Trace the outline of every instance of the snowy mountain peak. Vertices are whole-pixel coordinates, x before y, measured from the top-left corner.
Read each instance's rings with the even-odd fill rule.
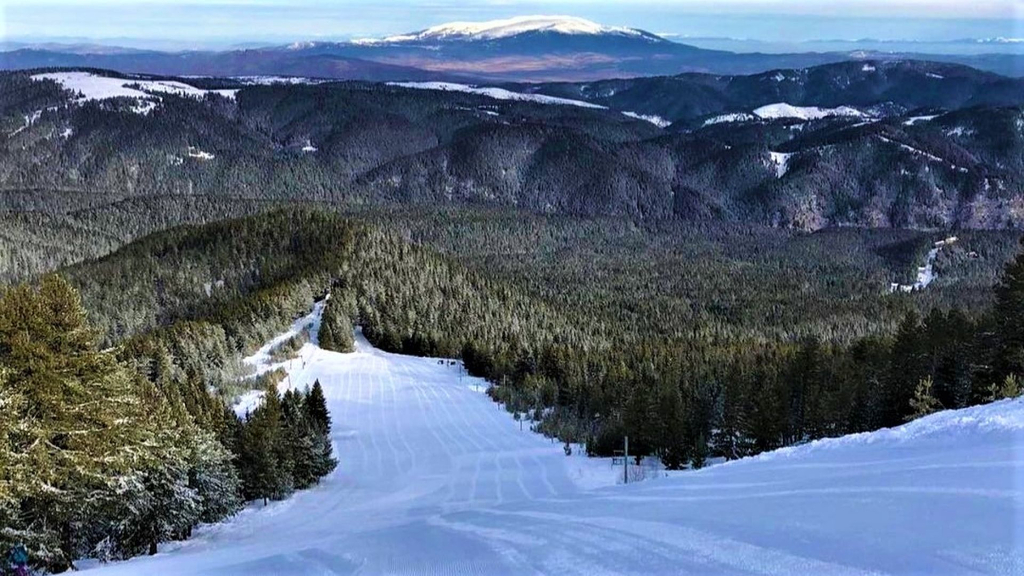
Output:
[[[521,34],[539,32],[550,32],[569,35],[610,35],[657,39],[657,37],[637,29],[622,27],[608,27],[583,18],[568,16],[549,16],[539,15],[515,17],[507,19],[479,22],[456,22],[438,25],[416,33],[388,37],[381,40],[360,40],[355,42],[364,44],[383,43],[397,43],[431,41],[485,41],[513,37]]]

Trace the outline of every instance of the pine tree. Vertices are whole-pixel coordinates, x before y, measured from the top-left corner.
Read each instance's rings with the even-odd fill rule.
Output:
[[[702,431],[697,434],[692,452],[691,463],[691,467],[694,469],[702,469],[706,464],[709,450],[707,445],[705,433]]]
[[[86,536],[95,532],[82,524],[100,521],[90,517],[90,510],[108,510],[117,497],[116,486],[119,479],[138,478],[149,461],[158,456],[152,452],[155,423],[149,417],[131,379],[110,355],[98,352],[75,290],[64,280],[55,276],[43,277],[37,291],[25,286],[13,288],[0,297],[0,353],[7,375],[5,403],[14,399],[14,412],[7,415],[16,424],[6,431],[11,453],[4,474],[16,482],[14,489],[18,503],[18,522],[2,537],[23,540],[40,566],[52,571],[67,570],[79,554],[93,545]]]
[[[329,432],[331,425],[331,419],[326,404],[324,392],[319,380],[315,380],[313,386],[309,391],[304,403],[305,410],[311,422],[322,431]]]
[[[259,499],[267,500],[284,498],[293,488],[291,464],[288,458],[286,438],[283,430],[281,400],[275,384],[271,380],[265,390],[262,404],[251,415],[244,425],[241,436],[240,449],[241,476],[245,495],[248,500]]]
[[[915,391],[914,396],[910,401],[911,414],[906,419],[910,421],[933,413],[943,408],[933,393],[933,379],[929,376],[919,381]]]
[[[659,395],[658,418],[661,425],[659,444],[661,459],[666,468],[670,470],[682,469],[689,459],[689,448],[687,436],[686,416],[679,387],[671,382],[663,385]]]
[[[999,346],[999,353],[996,358],[997,362],[997,369],[1001,375],[1016,374],[1024,374],[1024,252],[1020,252],[1015,260],[1006,266],[1000,282],[995,291],[996,301],[993,312],[997,328],[997,335]],[[1024,250],[1024,237],[1021,237],[1021,246]]]
[[[241,485],[231,453],[209,432],[196,428],[192,433],[194,439],[189,460],[189,486],[194,489],[200,500],[199,522],[209,523],[221,520],[237,512],[241,506]]]
[[[1019,397],[1022,392],[1020,380],[1012,374],[1007,376],[1000,384],[992,384],[988,389],[988,393],[984,400],[990,402]]]

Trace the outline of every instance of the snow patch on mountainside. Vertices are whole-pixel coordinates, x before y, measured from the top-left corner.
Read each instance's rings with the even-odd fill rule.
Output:
[[[627,111],[622,113],[626,116],[632,118],[649,122],[661,128],[665,128],[671,125],[672,122],[656,115],[645,115]]]
[[[416,33],[391,36],[383,39],[356,39],[355,44],[398,43],[459,40],[464,41],[496,40],[533,32],[551,32],[570,35],[614,35],[636,37],[648,37],[642,31],[625,27],[608,27],[583,18],[568,16],[523,16],[506,19],[480,22],[453,22],[432,27]]]
[[[443,82],[389,82],[388,85],[406,88],[417,89],[447,91],[462,92],[484,96],[500,100],[523,101],[557,105],[568,105],[593,109],[607,109],[606,107],[582,101],[568,99],[537,94],[526,94],[493,87],[478,87],[462,84]]]
[[[790,158],[795,154],[791,153],[784,153],[769,151],[769,157],[776,169],[776,174],[777,178],[782,178],[788,171]]]
[[[743,122],[756,120],[759,118],[752,114],[746,113],[729,113],[710,118],[704,121],[703,125],[707,126],[724,123]]]
[[[796,106],[785,103],[776,103],[757,108],[753,112],[754,116],[764,119],[792,118],[806,120],[811,120],[829,117],[866,117],[864,113],[854,108],[847,106],[842,106],[834,108],[825,108]]]
[[[74,102],[78,103],[115,98],[134,98],[139,103],[134,107],[134,111],[141,114],[148,114],[160,100],[159,94],[172,94],[185,97],[202,98],[209,94],[215,94],[233,99],[238,90],[204,90],[178,81],[162,80],[148,80],[129,78],[117,78],[102,76],[88,72],[72,71],[36,74],[32,76],[32,80],[53,80],[66,89],[81,94]]]

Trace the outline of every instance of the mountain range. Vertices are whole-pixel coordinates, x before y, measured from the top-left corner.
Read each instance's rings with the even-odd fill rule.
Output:
[[[486,204],[585,216],[622,216],[638,220],[680,219],[754,223],[810,230],[841,225],[916,228],[996,228],[1024,226],[1024,82],[945,63],[867,61],[742,76],[698,75],[574,84],[482,86],[434,82],[377,83],[312,81],[299,78],[175,78],[121,75],[97,70],[12,72],[0,76],[0,128],[5,134],[0,169],[3,209],[66,213],[143,198],[201,196],[267,201],[392,204]]]
[[[44,67],[88,67],[138,73],[225,76],[252,75],[298,75],[336,79],[381,80],[539,81],[579,81],[699,72],[714,74],[751,74],[779,68],[802,68],[841,61],[925,59],[962,64],[1010,76],[1024,76],[1024,54],[930,55],[857,50],[849,51],[783,53],[740,53],[694,47],[638,29],[605,26],[580,18],[565,16],[527,16],[497,21],[450,23],[415,32],[376,39],[363,39],[346,42],[299,42],[283,45],[241,49],[174,52],[112,48],[81,43],[73,45],[8,45],[0,55],[0,69],[28,69]]]

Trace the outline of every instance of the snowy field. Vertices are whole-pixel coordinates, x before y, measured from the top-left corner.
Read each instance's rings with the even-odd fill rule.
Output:
[[[105,574],[482,574],[1024,574],[1024,401],[1019,400],[935,415],[896,429],[819,442],[692,472],[616,487],[617,472],[604,461],[565,456],[560,445],[524,429],[481,392],[483,382],[462,375],[448,362],[383,353],[357,334],[356,353],[329,353],[308,342],[290,364],[289,385],[323,384],[333,420],[332,434],[340,467],[322,485],[266,507],[252,506],[226,523],[202,528],[191,541],[163,545],[159,555],[95,568],[89,573]],[[318,308],[288,332],[316,323]],[[269,348],[250,358],[264,364]]]
[[[178,81],[107,77],[88,72],[71,71],[37,74],[32,76],[32,80],[53,80],[66,89],[81,94],[76,103],[115,98],[132,98],[138,101],[135,111],[141,114],[148,114],[160,100],[159,94],[171,94],[184,97],[202,98],[209,94],[217,94],[233,100],[238,90],[227,89],[223,90],[204,90]]]

